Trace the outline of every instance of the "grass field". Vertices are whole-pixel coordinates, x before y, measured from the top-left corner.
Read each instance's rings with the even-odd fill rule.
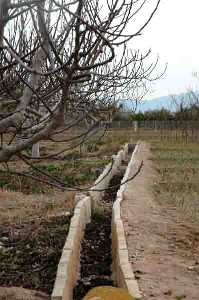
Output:
[[[45,258],[38,266],[32,260],[32,268],[35,269],[34,276],[30,276],[31,284],[27,286],[25,276],[23,281],[16,281],[8,276],[7,281],[2,280],[1,285],[6,285],[10,286],[14,285],[41,290],[50,294],[56,273],[56,268],[63,245],[66,237],[70,219],[66,217],[65,212],[70,211],[72,216],[74,205],[75,192],[60,191],[55,188],[45,186],[41,183],[32,181],[26,178],[22,179],[17,176],[5,176],[0,173],[0,229],[9,246],[9,243],[16,243],[23,246],[18,251],[19,255],[13,252],[13,256],[7,255],[8,252],[0,252],[2,266],[9,264],[11,273],[24,272],[23,267],[29,254],[24,245],[29,245],[27,249],[31,249],[40,257],[43,252]],[[166,202],[178,207],[189,217],[191,221],[198,221],[199,211],[199,144],[195,143],[189,144],[161,140],[159,132],[151,130],[140,130],[136,133],[129,129],[127,130],[112,130],[107,132],[103,139],[94,138],[81,149],[76,149],[67,153],[64,159],[60,160],[47,160],[40,162],[36,162],[38,168],[46,171],[55,177],[59,177],[69,185],[75,185],[83,187],[92,184],[104,167],[110,160],[112,155],[116,154],[121,147],[127,142],[135,144],[139,140],[150,142],[152,153],[152,158],[158,175],[157,180],[153,186],[153,191],[156,199],[162,205]],[[55,262],[52,266],[49,278],[50,285],[45,285],[44,279],[47,274],[40,272],[40,269],[49,264],[45,256],[47,252],[46,248],[51,249],[47,258],[51,261],[53,256]],[[32,236],[37,238],[38,233],[41,238],[42,248],[35,243],[32,247]],[[63,219],[66,232],[62,233],[63,224],[58,222]],[[17,257],[14,267],[10,262],[13,257]],[[13,164],[18,168],[22,168],[16,160]],[[56,234],[52,236],[51,228],[52,224]],[[49,245],[43,241],[47,241],[55,241]],[[61,242],[58,232],[62,235],[63,240]],[[3,272],[1,278],[4,278],[5,271],[2,267]],[[59,246],[56,239],[60,240]],[[44,150],[47,151],[47,143]],[[30,235],[30,239],[26,238]],[[39,282],[43,282],[40,286]]]
[[[92,184],[104,167],[109,161],[112,155],[117,153],[121,146],[128,142],[136,143],[139,140],[144,140],[150,143],[155,167],[159,175],[159,180],[154,187],[154,191],[156,196],[159,201],[169,201],[182,209],[194,219],[198,219],[199,211],[199,144],[195,143],[190,143],[176,142],[160,139],[160,132],[152,130],[140,130],[136,133],[132,130],[110,130],[102,139],[94,138],[83,147],[80,154],[79,148],[75,149],[71,152],[66,153],[65,159],[58,161],[54,160],[35,163],[42,170],[46,171],[51,175],[61,179],[70,186],[86,186]],[[17,176],[6,176],[0,172],[0,187],[4,192],[4,203],[0,202],[1,208],[1,220],[6,220],[6,211],[8,211],[10,221],[14,219],[16,222],[17,216],[23,215],[30,216],[34,215],[36,206],[38,215],[45,214],[59,213],[62,207],[69,211],[73,207],[74,193],[61,192],[56,189],[47,186],[39,182],[35,182],[28,178],[24,178]],[[43,143],[42,147],[47,151],[48,144]]]
[[[159,181],[157,185],[155,185],[155,192],[157,197],[162,201],[168,201],[173,204],[178,206],[194,220],[199,220],[199,174],[199,144],[174,144],[168,143],[162,143],[152,144],[152,151],[154,155],[154,160],[156,169],[159,174]]]
[[[173,140],[161,140],[160,133],[153,130],[141,130],[136,133],[132,133],[131,138],[134,140],[144,140],[150,142],[153,156],[154,165],[157,171],[159,179],[154,186],[154,193],[156,198],[160,203],[164,203],[166,201],[173,205],[178,207],[183,210],[183,212],[189,216],[192,221],[199,221],[199,143],[186,143],[182,140],[177,142]]]
[[[41,181],[35,181],[29,178],[2,172],[0,167],[0,224],[5,223],[11,224],[14,223],[19,223],[37,218],[47,218],[53,215],[58,215],[64,212],[73,210],[74,206],[74,202],[75,192],[61,191],[56,188],[46,185]],[[109,131],[101,140],[95,137],[84,146],[81,150],[77,148],[72,151],[66,152],[64,158],[60,160],[52,160],[36,161],[35,164],[39,169],[46,172],[50,175],[63,181],[69,187],[83,187],[92,185],[92,184],[101,172],[106,164],[108,164],[112,156],[118,152],[122,145],[130,140],[130,133],[126,131]],[[37,174],[22,162],[17,160],[10,163],[14,170],[22,170],[30,174],[38,176],[42,178],[41,174]],[[47,152],[48,148],[53,148],[45,141],[41,143],[43,151]],[[63,147],[63,145],[58,145],[58,146]]]

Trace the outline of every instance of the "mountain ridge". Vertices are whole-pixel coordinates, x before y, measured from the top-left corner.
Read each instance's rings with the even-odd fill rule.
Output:
[[[174,112],[177,108],[179,102],[180,104],[181,99],[185,97],[189,93],[182,93],[180,94],[174,95],[170,95],[159,97],[152,99],[147,100],[143,100],[137,103],[137,105],[136,112],[141,111],[139,112],[144,112],[150,110],[154,110],[167,109]],[[126,109],[129,110],[135,110],[135,102],[134,104],[131,100],[127,100],[125,104]],[[176,101],[176,103],[174,103],[173,97],[175,97]]]

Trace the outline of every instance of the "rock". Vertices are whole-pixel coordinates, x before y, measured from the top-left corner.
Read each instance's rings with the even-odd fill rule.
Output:
[[[125,289],[117,288],[110,286],[100,286],[102,287],[97,287],[89,291],[87,295],[82,299],[85,300],[111,300],[109,299],[116,300],[135,300]]]

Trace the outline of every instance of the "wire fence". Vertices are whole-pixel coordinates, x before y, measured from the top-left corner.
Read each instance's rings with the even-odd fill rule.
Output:
[[[141,121],[130,121],[126,120],[128,121],[114,121],[109,124],[108,123],[108,128],[111,129],[131,129],[135,131],[133,132],[138,132],[143,129],[146,130],[154,131],[158,135],[160,139],[164,140],[168,140],[178,142],[192,143],[193,142],[199,142],[199,121],[176,120],[162,121],[153,120]]]

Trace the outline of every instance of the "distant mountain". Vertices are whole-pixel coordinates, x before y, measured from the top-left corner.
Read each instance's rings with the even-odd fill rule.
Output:
[[[171,99],[171,96],[164,96],[162,97],[161,97],[149,100],[143,100],[143,101],[139,103],[138,102],[137,111],[140,111],[144,112],[148,110],[163,109],[161,108],[167,109],[172,111],[176,110],[175,109],[172,97]]]
[[[137,112],[139,111],[144,112],[149,110],[162,109],[162,108],[167,109],[171,111],[175,111],[176,110],[176,106],[171,96],[165,96],[157,98],[148,100],[142,100],[142,101],[138,103],[136,111]],[[177,102],[181,99],[186,96],[186,93],[182,93],[182,94],[175,95],[175,98]],[[133,109],[133,103],[132,105],[131,101],[127,101],[125,105],[126,108],[129,109]]]

